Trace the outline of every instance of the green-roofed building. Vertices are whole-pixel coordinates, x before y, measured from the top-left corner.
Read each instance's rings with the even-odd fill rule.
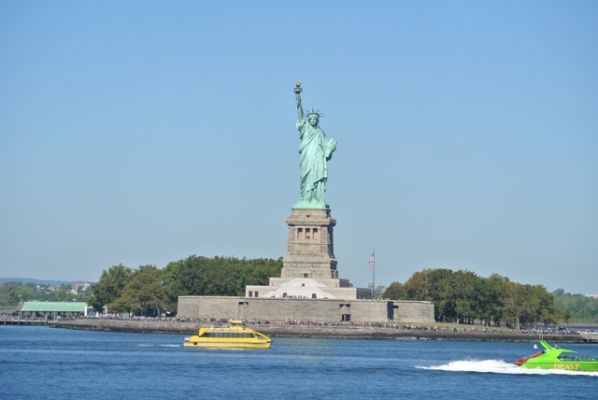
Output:
[[[18,311],[19,313],[44,314],[53,314],[57,315],[72,314],[81,314],[87,317],[87,303],[83,302],[60,302],[38,301],[25,301]]]

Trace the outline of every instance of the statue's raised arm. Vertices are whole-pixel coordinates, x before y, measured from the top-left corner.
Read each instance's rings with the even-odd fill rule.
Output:
[[[302,104],[301,95],[300,95],[302,91],[301,82],[297,80],[294,90],[296,99],[297,107],[298,121],[302,121],[304,117],[304,114]]]

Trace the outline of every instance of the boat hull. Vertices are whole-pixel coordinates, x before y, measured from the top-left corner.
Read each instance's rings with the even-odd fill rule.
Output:
[[[270,342],[232,342],[200,341],[193,341],[193,337],[189,341],[185,341],[184,347],[195,348],[209,348],[216,349],[214,348],[225,349],[269,349],[271,344]]]
[[[598,372],[598,361],[590,361],[586,362],[582,361],[576,362],[571,362],[562,361],[558,362],[539,362],[533,363],[527,362],[520,366],[525,368],[532,369],[554,369],[574,371],[593,372]]]

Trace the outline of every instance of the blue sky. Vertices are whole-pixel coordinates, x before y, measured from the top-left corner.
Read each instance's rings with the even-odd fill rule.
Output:
[[[182,1],[0,2],[0,275],[73,280],[97,280],[102,270],[120,262],[133,268],[143,264],[163,265],[190,255],[278,258],[286,253],[286,217],[299,192],[298,137],[295,127],[294,81],[303,81],[303,103],[326,114],[320,125],[339,145],[329,165],[328,202],[336,219],[335,246],[341,276],[363,287],[370,281],[366,259],[376,249],[378,284],[405,280],[414,272],[428,267],[465,268],[484,276],[496,272],[517,281],[583,293],[598,293],[598,3],[591,1],[514,1],[288,2],[188,2]]]

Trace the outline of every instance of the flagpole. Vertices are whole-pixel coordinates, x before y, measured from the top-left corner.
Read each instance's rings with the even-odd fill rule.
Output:
[[[371,297],[373,301],[374,295],[374,283],[372,282]],[[373,269],[372,270],[373,272]],[[374,275],[374,272],[373,273]]]
[[[375,250],[374,250],[369,258],[368,263],[369,267],[372,271],[372,282],[371,295],[372,299],[374,299],[375,289]]]
[[[374,255],[373,270],[373,274],[372,291],[372,299],[374,299],[375,291],[375,272],[376,264],[375,257]]]

